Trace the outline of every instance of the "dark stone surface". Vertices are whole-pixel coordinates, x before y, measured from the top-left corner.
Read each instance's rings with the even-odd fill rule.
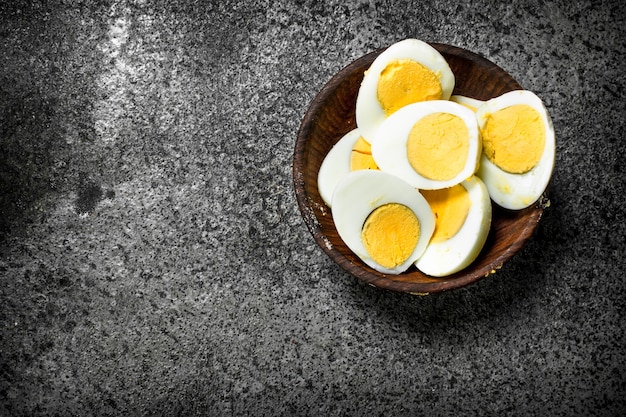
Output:
[[[618,415],[626,406],[625,174],[624,168],[626,16],[619,2],[521,1],[504,2],[262,1],[191,2],[138,0],[85,2],[59,0],[52,2],[4,2],[0,8],[0,415],[417,415]],[[376,290],[343,273],[315,244],[299,215],[291,183],[291,158],[299,123],[313,96],[334,73],[361,55],[407,37],[456,45],[486,56],[544,99],[557,131],[557,163],[551,189],[551,204],[529,244],[495,275],[470,287],[434,296],[417,297]]]

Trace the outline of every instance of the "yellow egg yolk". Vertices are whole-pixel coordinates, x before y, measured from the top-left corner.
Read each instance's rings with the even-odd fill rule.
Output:
[[[476,113],[477,109],[476,107],[467,103],[463,102],[460,102],[458,103],[469,109],[473,112]]]
[[[442,98],[442,87],[440,81],[440,75],[432,71],[423,65],[411,59],[402,59],[392,61],[385,67],[381,73],[378,81],[377,90],[378,99],[386,115],[388,116],[400,108],[409,104],[421,101],[430,100],[437,100]]]
[[[435,229],[430,242],[441,242],[449,239],[455,235],[461,228],[465,222],[471,205],[469,194],[462,185],[458,184],[452,187],[434,190],[420,190],[420,192],[428,202],[435,217]]]
[[[522,174],[529,171],[540,161],[545,145],[545,131],[542,119],[537,110],[527,104],[521,104],[507,107],[488,115],[481,133],[483,144],[483,152],[489,160],[503,170],[515,174]]]
[[[355,144],[351,152],[350,169],[352,171],[360,170],[365,169],[372,169],[377,170],[379,169],[373,158],[371,149],[371,145],[361,137],[360,137]]]
[[[377,208],[370,213],[363,226],[361,236],[363,244],[371,258],[379,264],[387,268],[394,268],[404,263],[414,251],[420,236],[420,223],[414,212],[406,206],[398,203],[388,203]]]
[[[407,155],[409,162],[414,170],[423,177],[439,181],[450,180],[460,173],[465,166],[469,152],[469,130],[461,118],[452,114],[439,112],[428,115],[419,120],[410,131],[407,143]]]

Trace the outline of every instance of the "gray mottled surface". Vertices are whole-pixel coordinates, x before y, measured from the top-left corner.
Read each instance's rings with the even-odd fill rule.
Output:
[[[625,155],[626,18],[620,2],[468,1],[310,1],[188,2],[152,0],[58,1],[50,2],[2,2],[0,12],[0,415],[417,415],[617,415],[626,408]],[[314,95],[334,73],[364,53],[408,37],[456,45],[486,56],[544,99],[557,131],[557,162],[549,207],[530,243],[494,276],[458,291],[422,298],[376,290],[345,274],[318,248],[301,219],[291,184],[291,159],[299,123]]]

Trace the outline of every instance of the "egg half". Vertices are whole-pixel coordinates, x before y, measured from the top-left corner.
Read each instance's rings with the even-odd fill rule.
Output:
[[[547,187],[554,169],[555,157],[555,134],[551,119],[541,99],[529,90],[518,90],[509,92],[487,101],[478,108],[476,115],[482,139],[483,148],[478,175],[486,185],[492,200],[503,208],[517,210],[525,208],[537,201]]]
[[[416,39],[406,39],[390,46],[377,57],[365,73],[357,95],[356,106],[356,122],[365,140],[369,141],[383,121],[397,110],[411,103],[428,100],[449,100],[455,84],[455,78],[447,62],[439,52],[427,43]]]
[[[455,94],[450,97],[450,101],[452,101],[465,106],[475,113],[480,106],[484,103],[484,101],[469,97],[468,96],[458,95]]]
[[[358,170],[345,175],[336,186],[332,199],[332,216],[339,236],[348,247],[353,252],[366,264],[377,271],[388,274],[400,274],[410,267],[423,254],[435,228],[434,215],[424,197],[414,188],[394,175],[375,170]]]
[[[477,258],[487,239],[490,228],[492,216],[492,208],[489,194],[485,185],[477,176],[473,176],[463,182],[452,187],[438,190],[423,190],[422,192],[429,204],[435,216],[435,230],[425,251],[415,264],[418,269],[428,275],[439,277],[450,275],[463,269],[469,265]]]
[[[451,187],[474,175],[481,153],[481,144],[475,114],[465,106],[451,101],[435,100],[407,105],[392,115],[383,122],[371,141],[373,158],[380,169],[398,176],[417,189],[437,189]]]
[[[331,149],[325,157],[319,169],[317,182],[318,186],[318,190],[323,201],[330,207],[332,202],[332,195],[337,184],[345,175],[354,170],[367,169],[378,169],[371,154],[371,145],[363,139],[358,129],[354,129],[343,136]]]

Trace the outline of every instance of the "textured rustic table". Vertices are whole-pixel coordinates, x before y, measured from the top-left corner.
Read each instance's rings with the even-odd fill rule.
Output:
[[[625,211],[626,15],[618,1],[593,6],[583,1],[436,2],[384,1],[225,1],[220,3],[149,0],[57,1],[39,5],[27,1],[3,2],[0,11],[0,415],[408,415],[615,415],[626,408],[626,310]],[[529,243],[495,275],[462,289],[424,298],[370,288],[341,270],[318,248],[299,215],[290,176],[293,148],[300,121],[313,97],[332,75],[361,55],[409,36],[458,46],[487,57],[545,100],[557,133],[557,163],[551,188],[551,203]]]

